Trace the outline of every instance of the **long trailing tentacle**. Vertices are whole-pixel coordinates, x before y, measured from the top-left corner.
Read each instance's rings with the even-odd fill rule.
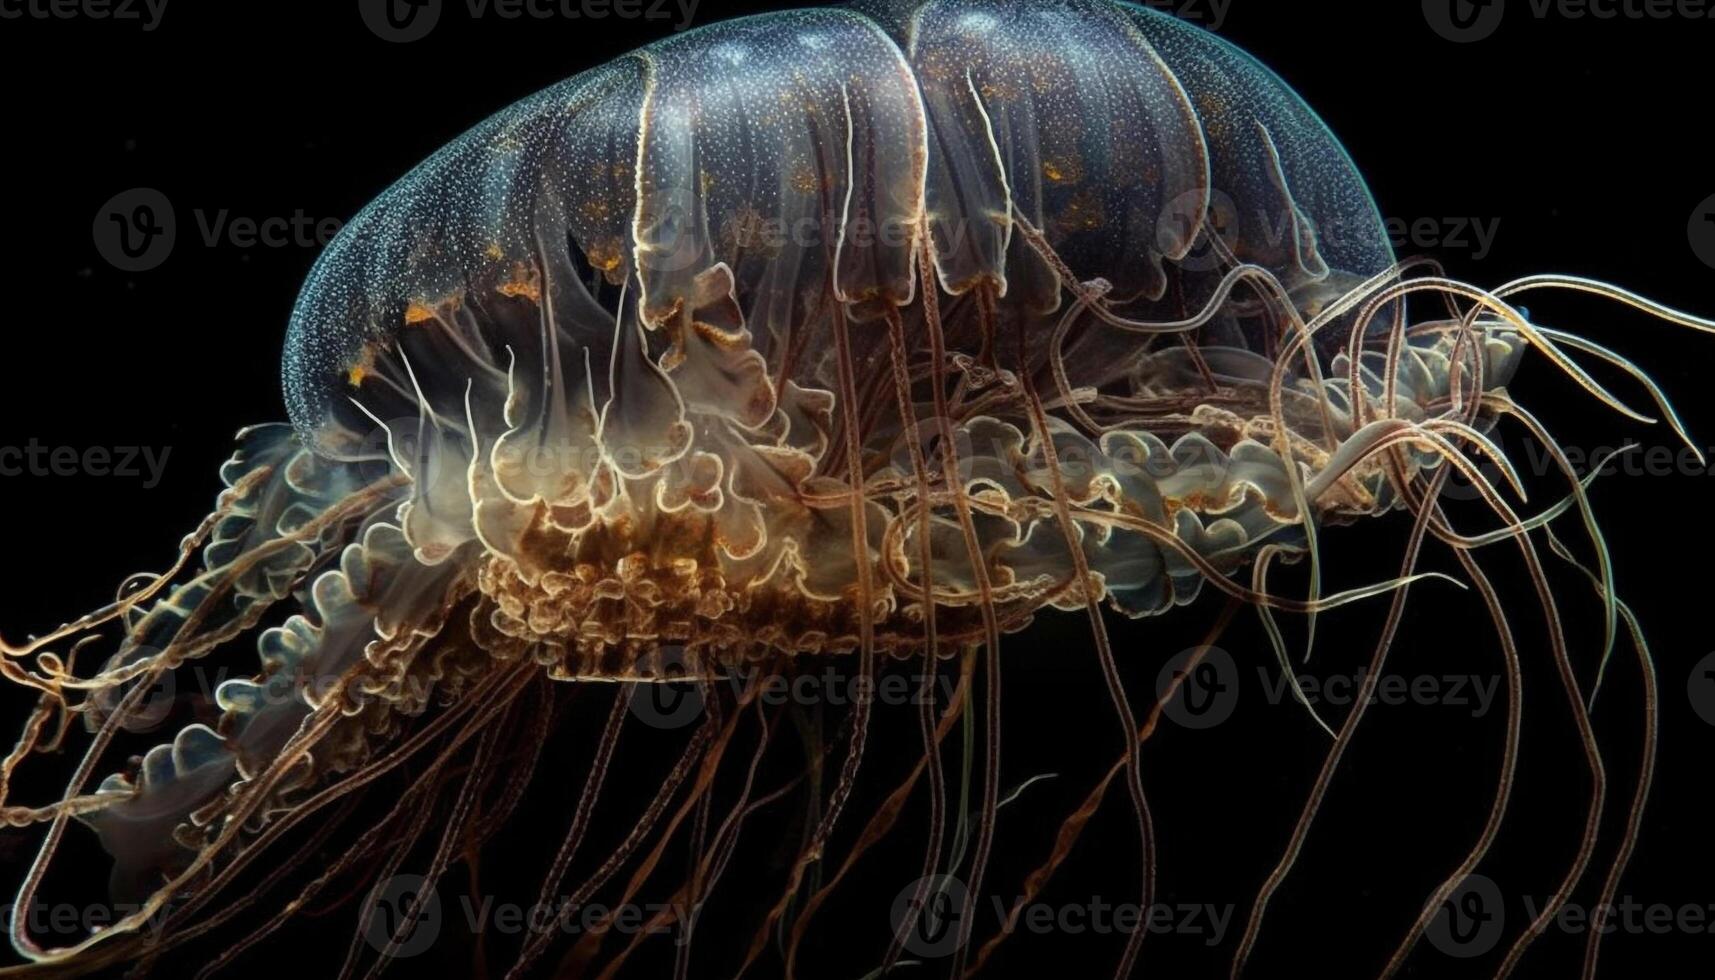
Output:
[[[558,889],[580,846],[609,769],[635,687],[634,682],[620,685],[614,699],[568,830],[550,865],[538,894],[537,907],[546,907],[554,892]],[[506,974],[506,980],[512,980],[523,975],[545,948],[533,942],[527,944],[516,961]]]
[[[891,832],[917,783],[938,755],[938,747],[962,717],[966,708],[973,660],[967,656],[959,683],[947,708],[932,730],[931,737],[937,749],[933,756],[927,752],[914,765],[911,771],[878,808],[846,853],[842,863],[832,876],[805,903],[798,925],[794,926],[791,949],[795,949],[809,921],[857,865],[862,855]],[[902,930],[896,928],[894,938],[884,959],[882,973],[889,969],[903,947]],[[913,905],[923,904],[931,881],[919,879],[913,895]],[[919,910],[912,907],[912,918],[904,920],[909,925]]]
[[[577,909],[629,861],[631,856],[649,835],[681,784],[699,762],[713,734],[711,716],[697,730],[688,741],[680,757],[657,789],[656,793],[622,843],[604,859],[602,865],[579,885],[561,906],[554,924],[531,937],[530,945],[543,947],[534,951],[538,957],[552,940],[554,932],[564,929]]]
[[[482,730],[480,724],[466,728],[464,737],[454,738],[414,777],[392,808],[372,824],[358,840],[297,895],[271,923],[238,941],[217,962],[227,962],[286,923],[290,916],[306,908],[315,895],[373,850],[386,831],[423,807],[440,780],[440,774],[473,733]],[[251,889],[207,915],[197,917],[200,906],[232,880],[254,856],[265,852],[269,844],[303,819],[295,813],[271,827],[251,848],[222,870],[200,894],[174,912],[164,923],[161,939],[152,947],[156,953],[175,948],[206,934],[237,917],[292,868],[288,863],[273,870],[261,885]],[[369,766],[356,782],[362,784],[405,761],[433,741],[463,715],[451,711],[407,744]],[[325,807],[339,800],[344,813],[355,805],[357,787],[332,787],[307,802],[301,813],[323,813]],[[317,836],[336,830],[341,823],[337,816],[323,821]],[[497,691],[501,678],[496,678],[487,685]]]
[[[120,729],[126,726],[159,676],[187,659],[200,656],[255,625],[290,583],[302,579],[321,557],[307,542],[321,541],[327,531],[370,512],[400,485],[390,477],[353,492],[288,529],[265,528],[262,541],[247,550],[237,550],[245,537],[239,527],[254,526],[255,502],[249,497],[274,480],[289,480],[290,465],[276,459],[293,445],[267,430],[245,430],[268,449],[260,462],[247,459],[248,442],[228,465],[228,474],[254,461],[254,468],[231,477],[207,532],[211,568],[179,587],[153,613],[130,620],[137,598],[165,587],[170,577],[161,575],[138,593],[51,636],[62,636],[122,616],[128,620],[127,647],[133,660],[86,681],[70,676],[70,664],[44,651],[38,658],[47,674],[45,687],[64,711],[86,712],[94,700],[73,706],[66,703],[62,691],[79,688],[104,693],[127,681],[132,685],[111,709],[89,716],[99,724],[57,807],[44,815],[49,829],[18,891],[19,904],[31,903],[60,845],[67,825],[97,764]],[[44,950],[29,935],[22,917],[15,917],[9,928],[14,948],[29,960],[63,962],[139,927],[167,898],[158,892],[143,908],[110,928],[63,949]],[[165,633],[158,653],[137,646],[141,632]],[[41,640],[21,648],[8,648],[4,663],[39,647]],[[276,578],[266,588],[250,581],[252,573]],[[120,802],[130,794],[103,794],[103,806]],[[41,729],[27,729],[25,738],[33,742]],[[187,539],[186,548],[204,536],[201,532]],[[223,605],[236,594],[241,601]],[[14,808],[7,819],[20,816]],[[182,876],[172,887],[182,887]]]
[[[1268,903],[1296,862],[1340,762],[1353,739],[1380,678],[1405,610],[1409,587],[1403,586],[1395,592],[1360,689],[1337,734],[1305,803],[1284,853],[1260,889],[1233,957],[1231,974],[1235,979],[1243,972],[1257,938]],[[1410,576],[1416,569],[1427,528],[1427,514],[1421,511],[1414,522],[1401,565],[1401,579]],[[1444,467],[1432,477],[1432,485],[1437,491],[1449,471]]]
[[[615,908],[624,908],[648,880],[680,826],[694,813],[702,810],[702,802],[709,794],[725,752],[748,706],[758,693],[761,679],[759,675],[753,677],[739,697],[738,705],[731,718],[722,722],[716,713],[710,712],[709,724],[720,729],[701,756],[696,780],[691,784],[687,796],[669,819],[652,849],[638,864],[620,897],[613,903]],[[604,915],[592,924],[562,961],[560,975],[578,976],[591,963],[610,928],[611,915]],[[610,965],[600,976],[607,977],[615,967]]]
[[[963,484],[953,429],[946,401],[947,350],[940,315],[938,291],[925,227],[918,260],[925,327],[928,334],[933,374],[931,388],[940,440],[943,473],[980,595],[979,604],[984,630],[984,786],[977,852],[973,865],[973,879],[980,877],[992,836],[993,813],[996,808],[1001,749],[1000,712],[1002,685],[1000,665],[1000,632],[987,562],[975,529],[972,504]],[[972,918],[960,911],[960,933],[953,974],[962,968]],[[985,335],[993,337],[994,319],[987,288],[977,290]]]
[[[1127,766],[1129,750],[1115,761],[1082,802],[1062,823],[1049,856],[1027,876],[1019,894],[1008,911],[1001,929],[982,946],[964,977],[974,977],[1006,940],[1016,933],[1018,919],[1068,857],[1081,834],[1099,807],[1113,782]],[[1166,705],[1177,693],[1190,673],[1205,657],[1231,623],[1244,604],[1231,597],[1183,666],[1158,693],[1151,711],[1139,728],[1139,746],[1154,735]]]
[[[1641,311],[1653,318],[1667,323],[1715,334],[1715,319],[1704,318],[1654,301],[1615,285],[1582,277],[1562,275],[1537,275],[1519,279],[1498,287],[1492,291],[1498,298],[1505,299],[1537,289],[1557,289],[1599,296]]]
[[[422,875],[422,882],[366,975],[373,980],[393,961],[395,953],[413,930],[426,904],[426,900],[457,855],[456,848],[462,842],[482,794],[504,770],[515,786],[526,782],[534,767],[534,759],[544,741],[543,722],[551,718],[552,712],[545,695],[530,716],[542,720],[529,728],[519,723],[517,703],[512,704],[496,725],[484,729],[469,764],[465,779],[442,826],[439,843],[428,867]],[[519,729],[524,731],[530,763],[499,769],[494,763],[501,734]],[[504,815],[511,791],[502,795],[498,805]],[[367,936],[369,929],[367,922],[361,931]]]
[[[333,803],[361,789],[410,760],[450,730],[454,734],[442,754],[455,751],[509,707],[513,699],[536,678],[528,661],[514,664],[488,678],[452,707],[415,732],[407,741],[308,798],[296,808],[270,823],[244,850],[201,883],[198,890],[175,909],[166,924],[170,935],[181,926],[187,926],[204,905],[228,887],[253,860],[295,827]],[[289,748],[306,753],[340,714],[338,699],[331,699],[325,708],[312,715]],[[186,879],[211,864],[212,856],[237,835],[244,817],[234,817],[230,828],[180,876]],[[254,780],[265,792],[296,760],[274,763]],[[263,794],[234,812],[246,815],[266,798]]]
[[[1547,621],[1556,664],[1569,697],[1574,701],[1573,712],[1595,785],[1585,828],[1585,840],[1555,898],[1554,909],[1563,902],[1587,863],[1602,805],[1605,778],[1577,681],[1572,673],[1553,600],[1535,552],[1527,537],[1530,531],[1545,528],[1555,518],[1576,506],[1584,520],[1591,539],[1597,545],[1599,571],[1589,573],[1612,618],[1617,601],[1612,592],[1612,577],[1602,537],[1584,494],[1585,482],[1572,473],[1563,456],[1559,461],[1574,485],[1569,496],[1540,515],[1521,520],[1498,496],[1485,479],[1473,476],[1474,468],[1463,462],[1449,444],[1433,446],[1445,466],[1436,474],[1434,487],[1450,468],[1460,470],[1503,521],[1503,528],[1482,536],[1466,536],[1455,533],[1438,509],[1425,506],[1423,497],[1413,507],[1419,515],[1414,529],[1412,551],[1419,548],[1426,529],[1451,542],[1474,578],[1482,573],[1471,564],[1468,549],[1510,538],[1520,544]],[[1598,356],[1622,368],[1643,383],[1678,435],[1684,440],[1686,431],[1659,388],[1635,367],[1598,345],[1561,332],[1533,329],[1523,318],[1498,302],[1496,295],[1447,281],[1418,281],[1408,284],[1396,284],[1369,298],[1360,323],[1367,322],[1381,303],[1401,299],[1410,292],[1429,290],[1474,300],[1485,309],[1501,317],[1505,326],[1526,336],[1567,374],[1606,403],[1630,417],[1649,422],[1648,418],[1627,408],[1557,350],[1555,343]],[[1425,439],[1432,432],[1441,431],[1481,450],[1483,455],[1502,467],[1509,483],[1522,496],[1524,488],[1494,445],[1467,423],[1455,422],[1445,416],[1422,423],[1403,425],[1385,416],[1373,419],[1371,438],[1348,445],[1344,467],[1348,469],[1358,461],[1382,452],[1397,460],[1400,449],[1410,446],[1422,450],[1427,443],[1440,443],[1439,438]],[[1490,410],[1519,417],[1546,443],[1552,443],[1543,428],[1502,394],[1483,394],[1480,381],[1475,390],[1484,397],[1466,402],[1455,383],[1453,403],[1461,411],[1476,411],[1479,400]],[[1505,807],[1511,762],[1505,768],[1488,828],[1460,871],[1442,891],[1448,891],[1480,858],[1492,840]],[[1395,367],[1400,351],[1397,329],[1386,359],[1387,369],[1384,404],[1394,404]],[[1512,971],[1540,921],[1511,948],[1501,970],[1502,975]],[[1249,929],[1233,968],[1236,975],[1254,937],[1255,915],[1253,911],[1253,928]],[[1503,619],[1497,622],[1511,665],[1517,660]],[[1516,756],[1516,715],[1509,725],[1508,760]],[[1290,349],[1277,360],[1277,379],[1271,386],[1278,400],[1279,385],[1278,366],[1290,357]],[[1363,399],[1355,399],[1356,420],[1363,425]],[[1329,486],[1338,473],[1325,472],[1321,487]],[[1499,608],[1492,596],[1487,598],[1492,612],[1499,614]],[[1397,483],[1401,475],[1397,461],[1392,470]],[[1316,493],[1300,494],[1301,509],[1306,496],[1314,500]],[[1562,547],[1549,531],[1550,540],[1559,551]],[[1267,590],[1257,583],[1252,590],[1260,594]],[[1267,885],[1263,896],[1259,896],[1259,909],[1266,901]],[[1633,812],[1641,808],[1642,788]],[[1396,606],[1403,598],[1403,587],[1396,596]],[[1516,666],[1509,669],[1516,685]],[[1280,406],[1277,401],[1273,407],[1278,419]],[[1361,714],[1360,706],[1348,721]],[[1662,308],[1639,305],[1656,312]],[[1354,384],[1350,390],[1355,394],[1361,390]],[[1473,320],[1467,318],[1464,325],[1469,328]],[[1305,490],[1318,490],[1318,486],[1307,486]],[[1622,849],[1629,852],[1629,840]],[[1647,786],[1647,773],[1641,782]],[[1422,921],[1413,935],[1421,931]],[[1433,500],[1433,490],[1426,499]],[[1367,703],[1360,697],[1358,705]],[[1395,961],[1403,957],[1403,949]]]
[[[920,691],[919,714],[931,792],[929,835],[925,848],[924,869],[918,880],[915,893],[885,957],[883,970],[891,966],[914,924],[925,897],[939,856],[944,819],[945,788],[939,749],[941,733],[937,733],[934,718],[933,690],[939,651],[930,529],[930,484],[923,449],[923,440],[912,399],[911,380],[903,321],[896,310],[889,309],[884,313],[887,322],[889,355],[897,407],[905,432],[918,500],[917,514],[924,618],[924,676]],[[794,924],[787,950],[787,974],[793,974],[799,945],[816,910],[832,887],[830,883],[809,898]],[[849,861],[833,878],[837,882],[850,865]],[[914,769],[911,784],[924,766]]]
[[[1642,699],[1643,732],[1637,781],[1627,815],[1626,827],[1605,879],[1587,938],[1582,974],[1583,980],[1593,980],[1598,964],[1601,940],[1609,931],[1606,925],[1614,910],[1613,904],[1619,885],[1640,837],[1644,812],[1653,782],[1660,734],[1658,684],[1655,665],[1648,642],[1635,614],[1625,602],[1617,601],[1619,612],[1626,625],[1638,662],[1640,678],[1644,687]],[[1558,556],[1584,573],[1594,588],[1604,588],[1603,580],[1594,572],[1577,561],[1565,544],[1550,534],[1550,546]]]
[[[370,937],[386,884],[394,879],[410,854],[429,833],[431,820],[437,812],[431,802],[413,813],[398,846],[389,853],[376,875],[376,886],[370,890],[362,902],[358,926],[352,931],[337,980],[348,980],[354,973],[366,939]],[[380,963],[385,961],[403,937],[403,933],[389,931]],[[419,911],[419,896],[413,896],[404,916],[402,925],[414,925]],[[468,785],[483,777],[473,769],[466,775]],[[491,747],[493,734],[485,731],[480,743]]]
[[[1133,714],[1108,637],[1093,577],[1083,549],[1082,533],[1072,519],[1065,482],[1042,403],[1028,364],[1023,363],[1027,351],[1022,329],[1019,340],[1021,367],[1020,374],[1029,410],[1051,479],[1056,513],[1085,603],[1098,660],[1116,716],[1120,722],[1126,745],[1126,781],[1133,805],[1140,844],[1141,908],[1150,909],[1154,893],[1155,845],[1151,814],[1142,782],[1137,720]],[[1115,972],[1115,977],[1128,977],[1137,961],[1146,930],[1133,929],[1128,936],[1126,946]]]

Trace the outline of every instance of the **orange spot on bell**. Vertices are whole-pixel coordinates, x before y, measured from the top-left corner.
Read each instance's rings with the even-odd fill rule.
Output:
[[[539,304],[541,296],[541,288],[537,277],[532,269],[522,263],[518,263],[513,270],[512,278],[498,286],[497,290],[501,295],[513,298],[523,297]]]
[[[350,386],[357,387],[373,372],[376,352],[372,346],[365,345],[358,357],[349,367],[347,373],[347,379]]]
[[[540,289],[535,283],[526,281],[522,282],[514,281],[501,284],[497,289],[502,295],[515,298],[522,297],[535,301],[540,301]]]

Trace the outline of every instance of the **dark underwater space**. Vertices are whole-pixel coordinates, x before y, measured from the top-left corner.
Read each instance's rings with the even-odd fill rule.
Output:
[[[674,31],[688,7],[639,0],[640,17],[501,16],[506,3],[448,0],[427,37],[400,44],[367,25],[357,0],[274,4],[171,0],[155,15],[139,2],[108,18],[41,0],[0,0],[0,453],[19,464],[0,477],[0,633],[14,643],[107,602],[129,573],[165,567],[221,489],[217,473],[240,426],[284,419],[278,363],[287,315],[325,236],[427,155],[512,101]],[[1275,70],[1323,116],[1367,177],[1400,254],[1439,258],[1453,277],[1487,287],[1549,271],[1601,279],[1702,316],[1715,316],[1715,169],[1709,158],[1715,19],[1715,4],[1491,2],[1506,14],[1489,36],[1454,42],[1448,4],[1182,0],[1165,7],[1200,21]],[[1415,585],[1385,673],[1393,697],[1371,707],[1291,875],[1274,897],[1247,976],[1376,976],[1430,894],[1474,843],[1492,804],[1506,726],[1500,648],[1478,595],[1432,580]],[[1620,445],[1637,444],[1590,493],[1611,550],[1616,585],[1647,631],[1658,675],[1660,739],[1656,778],[1599,976],[1705,976],[1715,961],[1715,801],[1708,792],[1715,736],[1714,463],[1695,464],[1666,425],[1644,426],[1609,411],[1533,355],[1511,388],[1584,467]],[[1255,612],[1243,608],[1216,643],[1228,658],[1214,677],[1218,724],[1164,718],[1140,757],[1155,824],[1161,927],[1145,944],[1135,977],[1224,977],[1258,888],[1280,856],[1331,741],[1280,687],[1280,669]],[[1569,868],[1581,840],[1591,781],[1526,568],[1511,544],[1482,554],[1516,633],[1523,674],[1523,733],[1510,813],[1480,873],[1495,891],[1465,896],[1407,962],[1403,976],[1487,976]],[[1046,612],[1003,644],[1003,795],[1010,792],[975,922],[979,946],[1074,810],[1124,750],[1083,613]],[[514,933],[466,924],[481,901],[529,902],[569,820],[613,692],[541,687],[558,708],[530,793],[475,875],[457,864],[439,886],[443,917],[435,946],[389,965],[389,976],[431,976],[501,976]],[[1125,943],[1112,908],[1137,902],[1137,841],[1123,781],[1116,781],[1062,869],[1037,899],[1039,927],[1021,927],[988,965],[995,976],[1109,977]],[[1642,757],[1644,682],[1622,630],[1593,715],[1609,782],[1599,845],[1565,915],[1550,926],[1517,969],[1522,978],[1577,975],[1588,921],[1621,834]],[[1674,401],[1697,447],[1715,447],[1715,340],[1588,296],[1541,294],[1523,300],[1537,322],[1584,335],[1634,359]],[[864,977],[882,961],[896,899],[918,875],[927,817],[920,792],[891,837],[866,856],[805,938],[800,977]],[[803,831],[785,806],[758,815],[697,932],[691,976],[730,976]],[[1309,663],[1302,617],[1281,616],[1295,665],[1336,727],[1387,611],[1385,596],[1320,616]],[[1134,710],[1147,713],[1164,665],[1202,641],[1225,601],[1211,591],[1159,619],[1107,621]],[[621,748],[583,863],[616,845],[684,746],[684,732],[644,731]],[[356,927],[350,903],[290,926],[228,969],[235,977],[334,976]],[[850,842],[922,750],[914,706],[879,708],[866,773],[834,843]],[[1329,592],[1396,576],[1411,521],[1398,513],[1323,535]],[[1603,612],[1587,584],[1543,550],[1580,683],[1589,688],[1602,650]],[[168,201],[176,226],[169,255],[127,256],[107,222],[111,201],[157,206]],[[107,871],[93,834],[73,826],[63,856],[65,893],[99,895]],[[1499,435],[1541,508],[1566,492],[1540,447],[1505,425]],[[39,759],[21,769],[9,802],[42,804],[61,790],[70,762]],[[6,901],[36,848],[39,830],[0,830],[0,897]],[[672,976],[671,940],[643,944],[628,975]],[[701,0],[693,24],[779,9],[768,3]],[[894,976],[944,976],[947,960],[909,954]],[[30,700],[10,689],[0,699],[7,745]],[[1622,374],[1594,372],[1632,404],[1648,408],[1648,395]],[[157,976],[188,976],[216,943],[160,965]],[[391,806],[386,782],[357,806],[354,827]],[[1291,595],[1307,588],[1303,565],[1277,570],[1270,582]],[[1456,491],[1450,513],[1468,529],[1490,526]],[[1581,556],[1590,549],[1575,517],[1556,525]],[[1486,31],[1485,9],[1456,0],[1449,9]],[[1424,567],[1456,574],[1453,557],[1431,545]],[[755,741],[745,729],[729,755],[730,778]],[[507,717],[522,725],[548,710],[545,703]],[[748,975],[779,975],[771,954]],[[676,843],[661,875],[683,866]],[[248,640],[222,655],[244,664]],[[310,876],[327,851],[304,853]]]

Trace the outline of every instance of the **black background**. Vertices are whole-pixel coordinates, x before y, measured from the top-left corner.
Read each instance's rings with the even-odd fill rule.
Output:
[[[454,2],[427,40],[388,44],[365,28],[354,1],[264,5],[173,0],[158,28],[89,19],[0,20],[2,159],[0,445],[171,447],[161,483],[91,475],[0,478],[5,551],[0,627],[13,640],[99,605],[128,572],[160,566],[214,500],[217,470],[239,425],[284,417],[277,381],[282,328],[315,248],[205,245],[195,214],[345,219],[429,153],[501,106],[673,29],[666,21],[473,20]],[[1233,0],[1220,32],[1281,73],[1342,137],[1390,219],[1435,222],[1433,237],[1401,249],[1440,256],[1455,275],[1489,286],[1542,270],[1596,276],[1703,314],[1715,313],[1714,273],[1689,246],[1686,224],[1715,187],[1705,137],[1715,20],[1536,18],[1517,0],[1495,37],[1461,45],[1436,36],[1416,2],[1299,4]],[[1427,894],[1468,848],[1489,806],[1503,726],[1500,715],[1438,704],[1374,708],[1293,877],[1275,899],[1252,975],[1374,975]],[[1166,726],[1143,756],[1159,833],[1163,899],[1237,908],[1218,948],[1185,934],[1153,937],[1140,976],[1222,974],[1255,889],[1277,857],[1328,742],[1298,708],[1264,704],[1256,671],[1274,660],[1248,611],[1221,642],[1240,666],[1244,696],[1232,721],[1206,733]],[[1623,896],[1715,918],[1707,758],[1711,735],[1687,696],[1693,666],[1715,648],[1706,628],[1715,477],[1683,473],[1613,476],[1594,490],[1621,586],[1649,630],[1660,671],[1663,740],[1658,784]],[[990,883],[1008,896],[1120,744],[1080,615],[1052,615],[1007,645],[1007,783],[1058,772],[1007,810]],[[1497,548],[1493,560],[1526,661],[1525,737],[1514,809],[1485,872],[1507,895],[1507,942],[1562,875],[1577,844],[1589,783],[1520,564]],[[1632,356],[1674,396],[1699,445],[1715,444],[1715,337],[1693,336],[1583,297],[1532,302],[1543,322],[1588,334]],[[1495,675],[1496,642],[1475,598],[1435,583],[1420,586],[1390,665],[1402,676]],[[820,939],[830,953],[813,975],[862,976],[885,944],[887,903],[917,872],[916,850],[888,850]],[[159,188],[177,209],[178,244],[159,269],[121,273],[97,254],[90,228],[104,201],[135,186]],[[1597,410],[1588,397],[1532,360],[1514,390],[1573,448],[1674,446],[1671,434]],[[1637,772],[1639,680],[1623,644],[1596,714],[1612,784],[1604,844],[1576,899],[1592,903]],[[1134,901],[1135,845],[1119,786],[1045,902]],[[1144,702],[1165,659],[1194,642],[1219,607],[1209,597],[1164,619],[1112,625],[1134,703]],[[1603,949],[1607,975],[1704,975],[1715,936],[1677,931],[1616,934]],[[1344,587],[1392,574],[1407,526],[1397,517],[1330,534],[1330,579]],[[1121,943],[1116,935],[1021,935],[1003,974],[1051,963],[1065,976],[1107,976]],[[1314,672],[1349,673],[1367,659],[1382,602],[1324,619]],[[1576,578],[1555,576],[1582,680],[1589,682],[1601,621]],[[1522,976],[1567,975],[1583,941],[1553,930],[1525,963]],[[312,942],[246,958],[237,973],[320,972]],[[565,815],[533,813],[514,842],[542,833],[511,865],[530,882]],[[1496,957],[1459,961],[1425,945],[1410,962],[1413,976],[1460,976],[1492,970]],[[466,969],[460,947],[394,967],[397,974]],[[884,712],[881,744],[914,745],[914,715]],[[770,9],[768,4],[704,0],[698,22]],[[1454,219],[1499,223],[1488,253]],[[326,946],[344,949],[347,921],[317,920]],[[13,833],[0,857],[13,867],[31,850]],[[767,901],[740,881],[724,902]],[[1537,505],[1555,499],[1553,480],[1538,480]],[[581,775],[573,743],[558,763]]]

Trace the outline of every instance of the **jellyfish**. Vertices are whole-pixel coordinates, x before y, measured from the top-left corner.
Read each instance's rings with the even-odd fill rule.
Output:
[[[1223,40],[1151,8],[1104,0],[864,0],[852,6],[733,19],[668,39],[574,77],[493,116],[419,166],[348,223],[310,271],[288,324],[281,372],[289,421],[241,430],[216,505],[165,570],[131,577],[108,606],[0,652],[0,673],[37,698],[0,770],[0,813],[41,840],[19,883],[8,930],[22,973],[71,975],[198,952],[206,974],[236,969],[292,920],[349,895],[357,920],[343,972],[378,971],[412,939],[434,885],[496,844],[543,773],[544,746],[569,716],[597,719],[536,880],[559,917],[592,900],[663,899],[629,937],[602,915],[571,939],[549,928],[490,951],[512,975],[616,975],[660,932],[677,930],[676,977],[705,959],[730,973],[800,972],[806,937],[878,841],[905,835],[923,856],[889,943],[840,951],[859,977],[895,969],[922,917],[984,896],[1002,808],[1008,638],[1045,615],[1082,617],[1105,686],[1113,768],[1082,796],[1028,878],[1012,915],[1059,870],[1095,809],[1123,795],[1137,829],[1130,868],[1143,907],[1155,900],[1157,840],[1142,777],[1163,694],[1141,698],[1107,622],[1179,615],[1207,592],[1260,617],[1283,668],[1294,653],[1282,619],[1301,618],[1306,649],[1321,617],[1355,602],[1387,605],[1366,684],[1381,674],[1408,596],[1457,585],[1480,594],[1509,665],[1520,655],[1485,557],[1508,548],[1525,564],[1594,783],[1581,843],[1537,926],[1594,874],[1611,900],[1643,817],[1647,767],[1612,865],[1591,867],[1608,787],[1588,714],[1591,668],[1630,643],[1642,675],[1654,677],[1642,628],[1620,595],[1585,482],[1507,383],[1527,357],[1542,360],[1591,398],[1639,423],[1656,421],[1590,373],[1594,363],[1626,376],[1681,438],[1686,432],[1660,388],[1617,351],[1529,318],[1518,298],[1544,289],[1577,292],[1704,333],[1715,324],[1598,281],[1546,275],[1481,289],[1394,253],[1367,185],[1332,133],[1280,78]],[[773,898],[729,911],[746,926],[695,939],[693,911],[721,894],[742,829],[768,809],[795,809],[801,832],[767,884]],[[72,940],[42,935],[27,916],[66,853],[100,843],[120,916]],[[1368,690],[1343,718],[1326,719],[1329,754],[1231,955],[1240,975],[1363,716]],[[1329,529],[1406,514],[1397,575],[1340,591],[1323,585]],[[1512,683],[1495,808],[1466,857],[1400,929],[1386,972],[1404,967],[1438,905],[1483,862],[1505,817],[1520,731]],[[947,693],[925,682],[905,771],[875,759],[875,681],[904,668],[955,679]],[[670,749],[640,748],[632,698],[664,688],[698,693],[700,708]],[[1504,424],[1548,445],[1567,483],[1557,500],[1530,501],[1495,433]],[[1583,652],[1561,626],[1547,565],[1577,570],[1606,625]],[[816,716],[762,695],[770,681],[825,670],[852,683],[849,702]],[[942,971],[955,978],[985,967],[1013,930],[982,931],[964,915]],[[22,768],[50,765],[78,749],[56,799],[17,799]],[[198,718],[162,691],[197,670],[224,677]],[[1147,968],[1146,931],[1132,931],[1114,960],[1116,977]],[[613,800],[616,771],[656,773],[645,800]],[[757,775],[796,734],[797,774],[774,784]],[[591,828],[616,807],[627,830],[595,852]],[[1483,522],[1445,503],[1450,479],[1471,487]],[[379,886],[406,870],[420,886],[387,910]],[[1525,926],[1504,955],[1510,973],[1540,930]],[[1438,549],[1461,574],[1424,570]],[[1302,589],[1270,584],[1290,564]]]

